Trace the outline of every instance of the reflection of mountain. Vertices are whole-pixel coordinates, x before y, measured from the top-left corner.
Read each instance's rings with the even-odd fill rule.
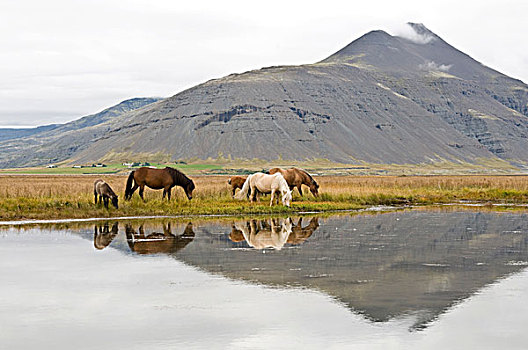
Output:
[[[409,211],[375,215],[342,216],[324,219],[313,218],[304,228],[301,220],[282,219],[250,220],[234,225],[218,222],[190,225],[172,224],[150,221],[133,225],[125,224],[126,243],[123,235],[118,234],[110,246],[126,252],[132,250],[140,254],[167,253],[176,259],[204,270],[231,278],[276,286],[300,286],[319,290],[334,297],[349,308],[374,321],[387,321],[395,317],[412,313],[418,317],[415,327],[423,327],[458,301],[469,297],[485,286],[521,269],[528,259],[528,218],[527,214],[495,213]],[[271,225],[276,232],[291,226],[287,241],[281,240],[281,249],[253,250],[241,231],[236,228],[240,225],[261,230],[255,234],[272,233]],[[98,245],[113,235],[114,229],[106,225],[93,237],[91,230],[79,233],[88,239],[99,237]],[[173,232],[184,232],[176,237]]]
[[[218,273],[230,278],[241,279],[268,285],[299,286],[317,289],[337,298],[348,307],[374,321],[384,321],[410,313],[416,314],[419,318],[415,326],[422,327],[459,300],[469,297],[479,289],[511,273],[519,271],[521,267],[511,261],[528,261],[528,222],[525,214],[414,212],[399,212],[390,214],[330,218],[325,220],[313,235],[301,245],[280,250],[268,250],[266,254],[254,249],[244,249],[247,245],[231,241],[228,237],[231,230],[227,225],[209,224],[198,230],[197,237],[192,245],[174,254],[177,259],[211,272]],[[206,232],[225,232],[225,235],[202,233]]]

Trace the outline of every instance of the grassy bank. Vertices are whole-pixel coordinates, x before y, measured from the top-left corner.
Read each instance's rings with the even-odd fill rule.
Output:
[[[141,201],[136,193],[131,201],[122,201],[126,177],[118,175],[0,175],[0,220],[74,218],[149,215],[172,215],[227,214],[234,215],[280,213],[293,213],[301,211],[323,211],[353,209],[374,205],[427,204],[467,201],[502,203],[528,203],[528,176],[432,176],[428,177],[414,176],[405,177],[383,176],[325,176],[317,177],[321,193],[320,198],[315,198],[310,194],[301,197],[295,192],[291,209],[281,205],[269,207],[269,197],[265,197],[261,203],[233,200],[230,195],[230,189],[226,182],[228,176],[198,176],[192,177],[196,184],[193,201],[188,201],[180,188],[173,189],[173,200],[168,202],[161,199],[161,191],[145,190],[146,202]],[[107,209],[93,204],[93,182],[98,178],[102,178],[109,183],[120,197],[120,207]]]

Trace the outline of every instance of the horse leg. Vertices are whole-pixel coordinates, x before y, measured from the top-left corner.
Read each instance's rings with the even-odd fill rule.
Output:
[[[234,199],[236,188],[236,187],[232,187],[232,196]]]
[[[134,185],[131,189],[130,192],[128,199],[132,199],[131,198],[133,194],[137,189],[139,187],[135,182]]]
[[[250,187],[249,190],[250,202],[254,202],[255,200],[255,196],[256,194],[255,189],[254,187]]]
[[[95,200],[94,198],[95,205],[97,205],[97,200],[98,200],[97,196],[97,192],[94,191],[94,196]]]
[[[163,199],[165,199],[166,193],[167,191],[165,187],[163,190],[162,200]]]
[[[272,189],[271,194],[270,206],[274,205],[273,204],[275,191],[276,190]]]
[[[140,185],[139,188],[139,195],[144,202],[145,200],[143,195],[144,191],[144,185]]]
[[[170,187],[166,190],[167,192],[167,196],[169,202],[171,199],[171,192],[172,188]]]
[[[298,191],[302,198],[303,195],[302,190],[302,184],[301,184],[297,185],[297,187]]]
[[[104,206],[107,210],[108,209],[109,199],[109,197],[105,196],[103,198]]]

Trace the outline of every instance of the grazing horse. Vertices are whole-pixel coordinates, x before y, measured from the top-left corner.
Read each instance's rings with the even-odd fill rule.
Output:
[[[105,181],[99,179],[94,182],[94,190],[95,204],[98,204],[98,197],[99,195],[99,205],[103,200],[104,204],[104,207],[108,209],[109,199],[111,199],[112,205],[118,210],[118,197],[111,188]]]
[[[232,176],[232,177],[228,179],[228,184],[231,185],[232,189],[232,196],[234,199],[236,189],[242,189],[243,185],[246,180],[246,177],[238,176]]]
[[[282,196],[282,201],[283,205],[290,206],[290,202],[292,198],[291,192],[285,179],[280,173],[278,174],[270,175],[262,173],[255,173],[248,176],[242,188],[235,197],[237,199],[242,200],[249,192],[252,203],[254,201],[258,193],[271,193],[270,207],[273,205],[275,191],[280,191]],[[279,199],[277,198],[277,204]]]
[[[127,180],[125,192],[125,199],[129,201],[135,191],[139,186],[139,195],[144,200],[143,194],[144,190],[144,185],[152,189],[163,189],[163,199],[167,195],[168,200],[170,201],[172,187],[179,186],[183,188],[188,199],[192,200],[192,193],[195,187],[194,182],[181,172],[179,170],[168,167],[162,169],[158,169],[146,167],[142,167],[131,172]]]
[[[289,186],[292,191],[296,187],[298,190],[300,195],[303,196],[302,189],[302,184],[303,184],[309,187],[312,194],[316,197],[318,196],[318,192],[319,186],[315,180],[305,171],[301,169],[297,168],[291,168],[286,170],[279,168],[273,168],[269,170],[269,174],[274,174],[278,172],[282,174]]]

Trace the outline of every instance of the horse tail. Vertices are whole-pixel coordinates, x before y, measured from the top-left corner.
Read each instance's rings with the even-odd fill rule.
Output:
[[[243,185],[241,190],[235,195],[235,198],[239,200],[243,200],[247,195],[250,189],[250,180],[252,176],[253,175],[249,175]]]
[[[125,193],[125,200],[126,200],[130,199],[132,195],[131,190],[132,190],[132,186],[134,179],[134,175],[135,171],[131,171],[131,172],[128,177],[126,184]]]

